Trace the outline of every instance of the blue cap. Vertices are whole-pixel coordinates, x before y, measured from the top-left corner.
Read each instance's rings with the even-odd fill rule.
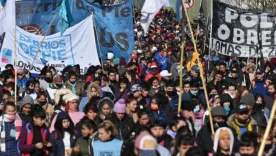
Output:
[[[192,70],[196,72],[199,72],[199,66],[197,65],[193,65],[191,69]]]

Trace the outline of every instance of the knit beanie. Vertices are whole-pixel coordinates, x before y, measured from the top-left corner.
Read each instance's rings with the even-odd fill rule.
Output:
[[[247,94],[245,94],[245,95],[241,97],[240,103],[243,103],[247,105],[254,106],[255,102],[255,99],[253,95],[249,93]]]
[[[63,99],[66,103],[73,100],[79,100],[79,97],[76,95],[72,93],[70,94],[70,93],[65,95],[64,94]]]
[[[125,113],[126,111],[126,107],[125,100],[123,99],[118,100],[115,104],[114,109],[115,114],[116,113]]]
[[[226,135],[230,135],[228,131],[229,130],[221,130],[219,134],[219,138],[220,138]]]

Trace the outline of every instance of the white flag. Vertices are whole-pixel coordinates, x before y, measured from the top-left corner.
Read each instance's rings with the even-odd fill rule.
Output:
[[[12,29],[15,30],[15,24],[16,26],[15,17],[16,17],[15,14],[15,0],[7,0],[6,5],[3,7],[0,2],[0,35],[5,32]]]
[[[150,25],[155,16],[162,7],[166,4],[166,0],[146,0],[141,11],[142,16],[141,19],[141,25],[143,28],[145,33],[147,33],[149,25]]]

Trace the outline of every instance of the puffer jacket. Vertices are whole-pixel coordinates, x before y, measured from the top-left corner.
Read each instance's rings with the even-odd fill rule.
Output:
[[[110,120],[116,127],[118,131],[118,135],[117,138],[123,141],[125,141],[129,139],[130,139],[130,135],[134,126],[134,123],[132,119],[126,114],[125,115],[123,119],[121,120],[118,119],[116,115],[116,113],[114,113],[110,116],[112,117],[108,117],[107,120]]]

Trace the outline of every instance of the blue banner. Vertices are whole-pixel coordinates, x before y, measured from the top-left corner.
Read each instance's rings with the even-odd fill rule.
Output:
[[[116,57],[123,57],[127,59],[129,58],[131,54],[134,47],[133,17],[133,13],[132,0],[116,5],[105,6],[101,6],[97,4],[88,2],[87,0],[70,0],[69,3],[75,23],[76,24],[83,20],[93,13],[95,18],[95,26],[97,30],[98,42],[97,44],[101,51],[104,60],[108,51],[112,51]],[[58,14],[62,0],[27,0],[25,1],[20,1],[16,2],[17,12],[17,25],[29,32],[34,33],[38,35],[48,35],[53,34],[62,30],[61,23],[61,19]],[[53,17],[55,18],[53,22],[52,21]],[[51,22],[52,23],[50,27],[49,26]]]
[[[80,22],[85,17],[89,15],[89,13],[94,13],[95,20],[95,24],[97,31],[98,42],[99,42],[98,47],[102,53],[102,57],[105,59],[108,51],[112,51],[116,57],[123,57],[127,59],[129,58],[131,54],[134,47],[134,42],[133,19],[133,13],[132,0],[116,5],[105,6],[101,6],[93,3],[90,3],[85,0],[72,0],[74,7],[72,7],[72,11],[73,17],[76,22]]]

